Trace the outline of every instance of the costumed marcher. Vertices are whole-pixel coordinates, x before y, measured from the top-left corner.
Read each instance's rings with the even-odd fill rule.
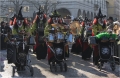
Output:
[[[92,52],[92,48],[88,43],[88,37],[91,36],[92,36],[92,27],[90,23],[90,21],[86,16],[85,18],[81,24],[82,28],[81,29],[81,37],[82,51],[82,59],[86,60],[84,59],[90,59],[91,57]]]
[[[104,16],[101,12],[101,8],[99,8],[99,10],[98,15],[94,18],[93,22],[92,31],[92,36],[95,36],[102,32],[106,31],[106,20],[103,19],[107,16],[105,14]],[[97,65],[98,63],[99,57],[100,59],[99,54],[99,50],[98,45],[94,45],[96,46],[93,46],[93,64]]]
[[[36,14],[36,16],[34,20],[33,19],[33,24],[31,28],[31,30],[32,34],[36,37],[35,38],[36,43],[33,48],[33,53],[36,53],[37,57],[38,60],[43,59],[45,59],[47,54],[47,49],[46,42],[44,40],[44,36],[45,32],[44,34],[44,29],[46,25],[47,17],[46,19],[46,15],[41,9],[40,11],[40,7],[39,10]]]
[[[62,16],[55,10],[51,15],[49,15],[50,18],[48,19],[48,22],[47,25],[46,25],[45,30],[44,29],[45,37],[48,37],[49,36],[50,30],[53,30],[58,27],[58,31],[61,31],[61,29],[64,29],[64,26],[62,26],[63,23],[62,19],[59,17]],[[53,42],[50,41],[49,40],[47,42],[48,45],[52,47],[60,47],[63,50],[63,52],[66,52],[64,49],[66,47],[64,46],[65,45],[64,42],[61,42],[59,44],[57,44],[53,41]],[[50,48],[47,49],[47,52],[48,52],[48,62],[50,64],[50,62],[54,59],[54,54],[52,52]],[[60,27],[60,28],[57,26],[56,25],[61,25],[62,27]],[[54,33],[54,35],[56,34]],[[55,43],[55,45],[53,43]],[[55,25],[55,26],[54,25]],[[68,51],[67,52],[68,52]],[[63,53],[64,54],[64,53]]]
[[[12,17],[11,19],[10,17],[10,20],[9,25],[11,29],[13,28],[13,24],[14,20],[17,16],[15,13]]]
[[[64,30],[62,32],[64,35],[64,47],[65,57],[69,58],[69,48],[68,39],[68,35],[70,34],[69,27],[69,26],[63,19],[62,24],[64,26]],[[65,60],[67,60],[66,58]]]
[[[113,21],[114,23],[113,17],[109,17],[107,20],[107,28],[105,29],[109,30],[113,30],[113,25],[114,27]]]
[[[81,39],[80,33],[80,29],[79,31],[77,27],[81,28],[80,25],[80,20],[77,18],[73,18],[75,19],[71,22],[70,26],[75,25],[76,27],[76,31],[77,31],[75,35],[73,36],[75,37],[74,40],[75,42],[72,46],[71,52],[78,54],[82,51],[82,46],[81,41],[80,37]]]
[[[25,39],[27,40],[31,34],[30,29],[27,24],[27,19],[26,21],[22,14],[21,9],[22,11],[22,7],[20,7],[20,9],[18,13],[17,17],[15,17],[12,26],[13,24],[12,33],[12,37],[15,38],[23,39],[23,35],[22,37],[23,33],[26,35]],[[23,48],[22,44],[18,44],[20,45],[22,45],[18,47],[18,53],[16,53],[16,48],[13,46],[10,45],[12,44],[8,44],[7,47],[8,48],[12,49],[13,53],[12,55],[9,55],[9,50],[7,50],[7,55],[8,63],[15,63],[16,66],[18,71],[21,69],[23,69],[23,66],[22,68],[20,63],[18,63],[19,61],[18,55],[20,51],[21,53],[23,50],[22,46]],[[29,46],[25,46],[25,51],[24,49],[25,54],[28,54],[29,48]]]

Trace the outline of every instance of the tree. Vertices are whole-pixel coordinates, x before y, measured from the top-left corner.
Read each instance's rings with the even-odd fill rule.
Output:
[[[4,11],[9,12],[7,11],[12,12],[14,11],[17,15],[19,10],[19,9],[21,5],[22,5],[25,0],[6,0],[5,2],[5,0],[1,2],[1,11],[4,12]]]
[[[51,9],[54,10],[53,8],[55,8],[58,3],[56,0],[37,0],[39,1],[33,0],[1,0],[1,8],[0,8],[2,11],[3,13],[3,11],[10,15],[10,11],[12,15],[12,12],[15,12],[17,15],[20,7],[21,6],[22,6],[24,2],[25,5],[25,3],[29,4],[34,5],[35,8],[36,6],[37,10],[41,5],[41,9],[45,11],[44,12],[48,15]],[[3,14],[5,14],[4,12]],[[9,12],[8,13],[8,11],[9,11]]]
[[[14,5],[14,10],[16,13],[17,15],[19,10],[19,9],[21,5],[22,5],[25,0],[8,0],[11,1]]]
[[[40,6],[43,11],[44,9],[44,11],[48,16],[50,9],[54,10],[55,9],[57,4],[58,4],[60,3],[56,0],[40,0],[36,1],[32,0],[27,0],[28,2],[32,4],[38,9]]]

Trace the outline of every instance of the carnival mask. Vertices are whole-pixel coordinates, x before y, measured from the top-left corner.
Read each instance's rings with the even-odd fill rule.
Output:
[[[103,25],[104,19],[100,18],[99,17],[98,22],[102,25]]]
[[[58,19],[60,19],[58,17],[54,17],[52,18],[53,22],[54,23],[58,23]]]
[[[25,20],[18,20],[16,21],[18,26],[21,27],[23,25],[23,21]]]
[[[41,20],[43,20],[43,14],[39,14],[41,15],[38,15],[38,18]]]

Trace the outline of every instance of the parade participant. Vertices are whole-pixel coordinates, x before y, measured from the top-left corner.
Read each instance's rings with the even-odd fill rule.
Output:
[[[107,31],[108,29],[113,30],[113,24],[114,26],[113,21],[114,23],[113,17],[109,17],[107,20]]]
[[[88,37],[92,35],[92,28],[90,22],[90,21],[86,16],[84,20],[81,24],[82,25],[81,32],[81,37],[82,51],[82,59],[86,60],[84,59],[90,59],[91,57],[92,52],[92,48],[88,43]]]
[[[61,14],[60,16],[56,10],[55,10],[52,15],[48,16],[51,18],[48,19],[48,23],[46,27],[45,28],[45,32],[44,30],[45,36],[48,36],[49,32],[48,30],[52,28],[51,24],[62,24],[62,20],[60,18]]]
[[[21,7],[17,16],[17,17],[14,18],[13,25],[12,34],[15,35],[19,35],[19,33],[21,33],[25,31],[28,33],[30,29],[29,28],[27,25],[27,21],[23,16],[21,12],[22,8],[23,7]],[[29,34],[30,36],[30,33]]]
[[[99,10],[98,15],[94,18],[93,22],[92,31],[92,36],[95,36],[100,33],[105,31],[106,29],[106,21],[103,19],[107,16],[104,15],[103,17],[103,14],[101,12],[101,8],[99,8]],[[98,64],[99,56],[99,50],[97,45],[93,46],[93,62],[96,66]]]
[[[63,25],[65,30],[63,31],[62,31],[64,35],[64,37],[65,39],[64,38],[65,41],[64,42],[65,46],[64,50],[65,48],[64,52],[65,50],[65,57],[67,57],[68,59],[69,55],[69,47],[68,43],[67,38],[65,38],[67,36],[68,36],[70,32],[69,31],[69,25],[64,21],[63,20],[62,25]],[[66,58],[65,60],[67,60]]]
[[[13,22],[13,29],[12,29],[12,34],[13,36],[12,36],[13,38],[20,38],[20,39],[23,39],[23,36],[21,35],[26,34],[26,40],[29,38],[30,35],[30,28],[28,27],[28,25],[27,25],[27,20],[25,20],[25,18],[23,17],[22,13],[21,13],[22,7],[21,6],[18,14],[17,17],[15,17]],[[21,67],[21,65],[18,63],[17,62],[14,62],[17,68],[17,70],[19,71]],[[29,46],[25,46],[25,49],[24,52],[27,54],[28,54],[28,51],[29,51]],[[11,62],[11,60],[15,60],[15,59],[18,61],[18,58],[16,57],[11,59],[8,59],[8,63],[13,63],[13,62]],[[9,47],[12,47],[11,49],[13,49],[13,51],[16,51],[15,48],[9,45],[8,45],[8,49]],[[19,47],[19,52],[21,52],[22,51],[22,48]],[[8,55],[8,56],[10,56]],[[8,53],[9,54],[9,53]],[[14,55],[14,54],[13,55]],[[15,55],[16,56],[16,55]]]
[[[46,42],[44,40],[44,30],[46,23],[47,17],[46,19],[46,15],[41,9],[40,11],[40,7],[39,10],[36,15],[35,20],[34,18],[33,24],[31,28],[31,30],[32,34],[36,37],[35,38],[36,43],[33,48],[33,53],[37,52],[36,53],[37,57],[38,60],[42,59],[46,59],[45,58],[47,54],[47,49]]]
[[[13,22],[15,17],[17,17],[17,15],[15,13],[11,19],[10,17],[10,20],[9,25],[12,30],[13,27]]]
[[[74,20],[70,23],[76,26],[77,33],[76,34],[74,37],[75,37],[74,40],[75,42],[72,46],[71,52],[78,54],[81,52],[82,48],[81,42],[80,37],[81,39],[80,35],[80,31],[78,31],[77,27],[79,26],[80,28],[80,20],[78,18],[74,18]]]
[[[61,15],[56,10],[51,15],[49,15],[50,19],[48,19],[48,22],[45,28],[44,33],[45,33],[45,35],[47,37],[49,36],[49,34],[50,33],[49,30],[57,30],[55,28],[57,28],[58,26],[55,25],[61,25],[62,26],[63,22],[62,19],[60,18]],[[48,52],[48,62],[50,64],[50,62],[54,59],[54,54],[52,53],[50,48],[47,49]],[[60,45],[56,43],[58,47],[59,46],[59,48],[62,48],[63,51],[66,52],[64,50],[65,45],[64,44],[63,42],[62,43],[60,43]],[[53,46],[54,41],[53,42],[50,42],[50,41],[47,42],[48,45],[52,47],[56,47],[56,46]],[[58,31],[61,31],[62,28],[64,28],[63,26],[62,28],[58,29]],[[55,26],[53,27],[54,24]],[[56,27],[54,28],[54,27]]]

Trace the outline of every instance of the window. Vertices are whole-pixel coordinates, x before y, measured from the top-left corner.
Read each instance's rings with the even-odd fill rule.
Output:
[[[24,12],[29,12],[29,6],[25,6],[23,9]]]

